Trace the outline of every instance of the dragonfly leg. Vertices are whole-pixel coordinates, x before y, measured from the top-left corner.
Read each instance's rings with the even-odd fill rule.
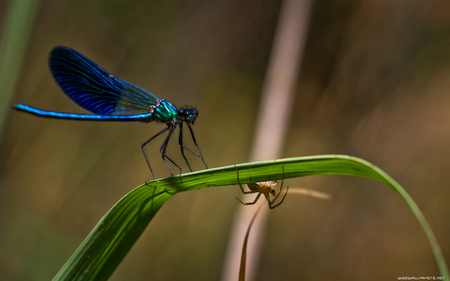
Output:
[[[166,128],[162,130],[152,137],[145,142],[141,145],[141,149],[142,151],[149,168],[152,174],[154,180],[155,178],[155,176],[152,170],[148,159],[144,150],[144,147],[151,141],[169,129],[169,127],[166,127]]]
[[[183,135],[182,137],[183,129],[183,122],[180,122],[179,125],[180,125],[179,130],[180,130],[179,135],[179,141],[178,141],[180,146],[181,152],[182,155],[190,170],[192,173],[192,169],[184,153],[184,149],[188,149],[186,150],[193,152],[190,149],[186,148],[183,144]],[[198,156],[198,155],[194,153],[194,154]]]
[[[173,164],[180,170],[180,176],[181,174],[181,168],[169,157],[165,154],[168,142],[169,142],[170,138],[176,127],[176,125],[175,125],[171,127],[170,126],[170,130],[160,149],[160,153],[162,154],[162,158],[172,177],[173,175],[173,174],[166,160],[167,159]]]
[[[189,123],[187,123],[189,129],[194,143],[197,148],[199,152],[199,155],[197,155],[197,154],[193,152],[189,149],[185,148],[190,151],[197,156],[202,160],[206,168],[208,168],[208,167],[203,157],[200,149],[197,143],[192,129]]]

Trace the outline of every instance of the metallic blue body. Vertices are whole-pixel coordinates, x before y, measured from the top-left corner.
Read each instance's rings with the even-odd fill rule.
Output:
[[[159,99],[147,91],[122,79],[117,78],[83,55],[67,47],[57,47],[52,50],[49,61],[51,71],[55,80],[64,92],[77,104],[86,110],[95,114],[95,116],[65,113],[61,113],[41,110],[28,106],[20,104],[13,106],[17,109],[22,110],[38,115],[48,117],[74,119],[80,120],[119,121],[141,121],[148,122],[154,120],[160,122],[171,122],[176,119],[177,109],[167,101]],[[156,113],[155,119],[151,116]],[[159,105],[163,108],[158,109]]]
[[[170,137],[178,125],[180,129],[178,144],[180,145],[181,153],[190,170],[192,170],[184,154],[186,150],[200,158],[207,167],[196,141],[191,126],[199,115],[196,108],[185,108],[177,109],[169,102],[163,99],[159,99],[147,91],[122,79],[117,78],[83,55],[72,49],[65,47],[55,47],[50,54],[49,62],[51,71],[55,80],[67,96],[80,106],[93,114],[78,114],[57,112],[38,109],[27,105],[19,104],[14,105],[15,109],[39,116],[46,117],[79,120],[102,121],[134,121],[149,122],[154,121],[166,123],[167,127],[141,145],[142,151],[154,178],[155,178],[144,150],[145,145],[164,132],[169,132],[160,149],[163,160],[171,174],[171,170],[166,160],[175,165],[181,172],[181,168],[165,153]],[[183,145],[182,129],[183,123],[187,125],[193,141],[198,150],[198,154]]]
[[[65,113],[57,112],[42,110],[25,105],[21,104],[16,104],[13,108],[20,110],[33,114],[40,116],[58,118],[79,120],[112,121],[141,121],[146,122],[152,117],[153,113],[148,113],[133,115],[115,115],[109,116],[86,114],[81,114]]]

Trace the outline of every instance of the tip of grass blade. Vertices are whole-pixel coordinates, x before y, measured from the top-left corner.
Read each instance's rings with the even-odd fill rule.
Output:
[[[245,281],[246,262],[247,252],[247,247],[249,234],[253,224],[257,216],[262,209],[267,204],[261,204],[255,213],[248,227],[244,241],[243,247],[242,250],[240,267],[239,276],[239,281]]]

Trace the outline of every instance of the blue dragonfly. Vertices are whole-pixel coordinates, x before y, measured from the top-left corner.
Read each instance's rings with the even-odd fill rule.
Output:
[[[169,102],[163,99],[159,99],[147,91],[122,79],[117,78],[83,55],[74,50],[67,47],[60,46],[54,48],[50,53],[49,63],[52,74],[56,82],[71,100],[92,114],[80,114],[66,113],[42,110],[23,104],[15,104],[14,108],[25,112],[44,117],[78,120],[103,121],[138,121],[147,123],[153,121],[165,123],[167,126],[140,146],[153,177],[155,177],[144,149],[147,144],[160,135],[168,131],[160,149],[163,160],[171,175],[173,175],[167,160],[178,168],[181,175],[181,167],[174,162],[166,153],[167,145],[175,129],[179,126],[179,136],[178,141],[183,157],[191,171],[193,171],[185,155],[185,149],[202,160],[206,168],[208,168],[197,143],[191,126],[198,116],[197,108],[176,108]],[[194,152],[183,144],[183,122],[189,129],[193,141],[199,153]]]

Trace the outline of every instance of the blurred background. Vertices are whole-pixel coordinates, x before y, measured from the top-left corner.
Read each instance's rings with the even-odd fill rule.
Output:
[[[69,46],[85,55],[116,76],[139,86],[177,106],[197,106],[199,116],[193,128],[209,168],[248,162],[260,99],[282,1],[253,0],[125,1],[42,0],[38,4],[13,97],[5,107],[0,153],[0,280],[49,280],[54,276],[100,219],[122,196],[152,177],[140,150],[140,144],[164,128],[165,124],[83,122],[39,118],[12,110],[13,103],[22,103],[53,111],[85,113],[62,93],[50,74],[47,59],[52,48],[59,45]],[[293,157],[323,154],[345,154],[360,157],[380,167],[400,183],[416,201],[434,231],[446,259],[450,261],[450,208],[448,202],[450,195],[450,38],[450,5],[446,1],[400,0],[368,1],[347,0],[333,1],[317,0],[312,2],[309,28],[282,157]],[[308,197],[288,196],[282,206],[270,212],[260,260],[257,267],[256,280],[393,280],[401,276],[439,276],[426,238],[416,219],[403,201],[383,184],[366,179],[338,176],[321,176],[287,180],[285,184],[328,192],[334,197],[330,202]],[[237,186],[210,188],[178,194],[167,202],[112,276],[114,280],[220,280],[233,215],[242,205],[233,198],[241,193]],[[158,139],[146,148],[157,177],[169,176],[158,151],[163,139]],[[0,0],[0,24],[4,34],[9,2]],[[176,139],[169,148],[169,154],[181,163]],[[205,168],[199,159],[189,157],[196,170]]]

